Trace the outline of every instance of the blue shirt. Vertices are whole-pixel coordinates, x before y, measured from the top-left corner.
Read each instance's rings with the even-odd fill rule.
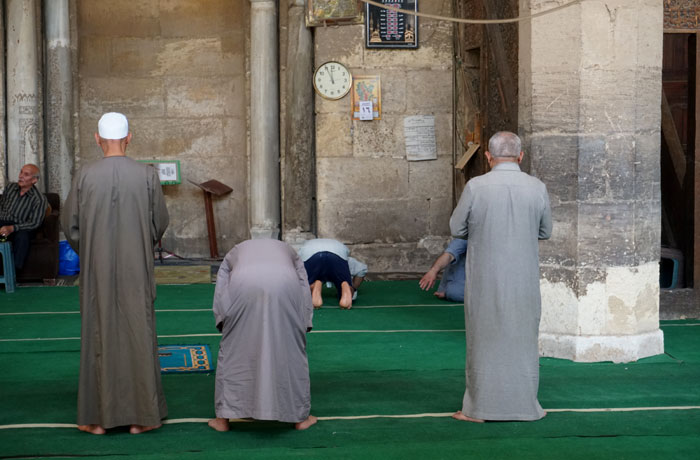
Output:
[[[445,292],[447,300],[458,302],[464,302],[465,274],[465,269],[467,245],[467,240],[461,239],[453,239],[445,250],[445,252],[451,254],[454,258],[450,264],[445,268],[440,284],[438,288],[438,292]]]

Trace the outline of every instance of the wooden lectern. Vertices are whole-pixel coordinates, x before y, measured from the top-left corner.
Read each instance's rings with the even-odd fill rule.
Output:
[[[210,256],[213,260],[219,258],[217,245],[215,225],[213,212],[212,195],[221,196],[231,192],[233,189],[222,183],[216,180],[211,180],[198,184],[190,180],[188,181],[202,189],[204,193],[205,208],[208,232],[210,251]]]

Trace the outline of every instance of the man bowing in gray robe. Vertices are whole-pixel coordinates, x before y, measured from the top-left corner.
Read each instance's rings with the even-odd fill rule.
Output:
[[[497,132],[489,141],[489,149],[485,154],[492,170],[488,173],[472,179],[467,183],[450,221],[452,235],[470,240],[466,260],[465,317],[467,351],[466,362],[466,387],[462,409],[453,415],[455,419],[477,422],[488,420],[536,420],[546,416],[537,399],[539,375],[538,337],[540,317],[540,288],[538,240],[550,238],[552,226],[549,200],[545,185],[539,180],[520,171],[519,165],[522,159],[521,142],[517,135],[509,132]]]
[[[62,228],[71,246],[80,256],[81,347],[77,421],[79,429],[94,434],[104,434],[106,429],[129,424],[132,435],[160,427],[162,419],[167,416],[167,407],[161,384],[154,307],[155,293],[153,245],[161,238],[169,222],[168,214],[156,169],[126,157],[125,150],[131,139],[126,116],[112,112],[101,116],[95,138],[104,153],[104,158],[84,166],[76,173],[61,216]]]
[[[306,346],[306,334],[312,327],[313,306],[304,264],[293,248],[283,242],[270,239],[256,239],[240,243],[228,253],[218,271],[213,306],[216,326],[222,333],[218,356],[215,390],[215,410],[217,418],[209,421],[209,425],[217,431],[228,431],[230,418],[248,418],[294,423],[297,430],[306,429],[318,420],[310,414],[310,385]]]

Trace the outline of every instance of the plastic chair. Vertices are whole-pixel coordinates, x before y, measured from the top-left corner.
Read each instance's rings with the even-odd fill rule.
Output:
[[[14,260],[11,248],[11,243],[7,241],[3,242],[0,242],[0,255],[2,256],[3,274],[0,278],[0,283],[5,283],[5,289],[7,293],[13,293],[15,289],[15,273]]]
[[[675,289],[683,286],[683,255],[680,250],[672,248],[661,247],[660,256],[660,285],[661,289]]]

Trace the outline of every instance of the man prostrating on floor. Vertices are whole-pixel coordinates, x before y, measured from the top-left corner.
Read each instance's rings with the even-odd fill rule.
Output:
[[[62,228],[71,246],[80,256],[81,349],[77,420],[80,430],[95,434],[104,434],[106,429],[119,426],[129,426],[133,435],[160,427],[162,419],[167,416],[167,407],[161,383],[155,320],[154,303],[156,295],[152,249],[167,227],[169,219],[157,172],[154,168],[127,158],[125,152],[131,138],[126,117],[118,113],[107,113],[100,119],[95,137],[104,154],[103,158],[82,167],[76,174],[61,217]]]
[[[538,420],[546,415],[537,399],[539,380],[538,336],[540,317],[539,239],[549,239],[552,228],[550,205],[545,185],[537,179],[520,171],[519,165],[523,156],[519,136],[509,132],[497,132],[489,141],[489,150],[485,153],[491,169],[489,173],[473,178],[467,183],[450,221],[452,235],[470,240],[466,260],[465,321],[467,349],[466,364],[466,387],[462,409],[452,416],[459,420],[478,422],[486,420]]]
[[[209,426],[218,431],[229,431],[229,419],[247,418],[294,423],[297,430],[303,430],[316,423],[317,419],[310,414],[310,384],[306,345],[306,333],[311,330],[313,310],[306,272],[302,260],[290,246],[283,242],[270,239],[256,239],[240,243],[228,253],[218,271],[213,306],[216,327],[222,332],[217,363],[215,391],[215,419],[209,421]]]
[[[339,241],[333,239],[319,238],[306,241],[299,250],[299,254],[303,261],[307,273],[312,294],[312,300],[314,308],[319,308],[323,305],[322,290],[322,283],[327,282],[335,285],[340,308],[350,309],[357,295],[357,290],[362,283],[367,272],[367,265],[349,256],[350,252],[349,248]]]

